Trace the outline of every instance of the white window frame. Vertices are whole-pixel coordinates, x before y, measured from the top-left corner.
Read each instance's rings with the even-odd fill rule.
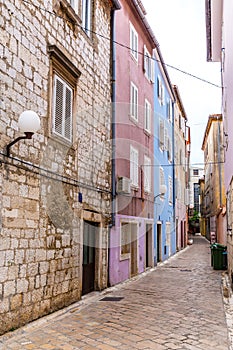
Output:
[[[151,133],[151,106],[150,102],[146,99],[145,98],[145,102],[144,117],[144,126],[145,130],[149,133]]]
[[[160,188],[165,185],[165,177],[164,170],[161,166],[159,169],[159,190],[160,192]],[[164,198],[164,196],[161,195],[160,198],[162,201]]]
[[[52,123],[52,129],[53,133],[57,135],[70,142],[72,142],[72,138],[73,110],[73,101],[74,95],[73,90],[67,82],[56,74],[54,75],[53,94],[53,102]],[[62,84],[63,85],[61,107],[60,106],[61,112],[61,116],[59,116],[61,122],[59,127],[57,127],[59,120],[57,120],[58,116],[57,109],[57,84],[58,82]],[[70,98],[71,98],[69,114],[70,114],[70,120],[69,127],[68,131],[69,137],[65,134],[67,133],[66,118],[67,107],[66,94],[68,91],[70,94]]]
[[[90,0],[82,0],[82,25],[83,29],[89,37],[90,35],[91,37],[91,31],[92,13],[92,1]]]
[[[164,87],[162,83],[161,77],[158,74],[157,79],[157,94],[160,105],[164,105],[164,101],[165,95]]]
[[[130,21],[130,52],[132,57],[138,62],[138,34],[132,23]]]
[[[151,159],[145,155],[144,158],[144,168],[143,166],[144,174],[144,190],[146,193],[150,193],[151,191],[152,178],[151,171]]]
[[[145,75],[148,80],[151,80],[152,71],[151,56],[145,45],[144,46],[144,67]]]
[[[130,90],[130,114],[132,118],[136,121],[138,121],[138,89],[136,85],[132,82],[131,81]]]
[[[135,187],[138,187],[139,181],[139,171],[138,167],[139,161],[139,154],[138,150],[131,145],[130,146],[130,173],[131,185]]]

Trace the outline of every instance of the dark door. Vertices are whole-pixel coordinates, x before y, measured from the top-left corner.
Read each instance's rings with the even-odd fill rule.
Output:
[[[151,267],[152,267],[152,235],[152,225],[150,224],[146,224],[146,243],[145,241],[146,247],[146,268]]]
[[[161,234],[162,236],[161,228],[161,224],[157,224],[157,263],[162,261],[161,246]]]
[[[82,290],[82,295],[86,294],[94,290],[95,285],[95,253],[96,235],[98,228],[98,224],[90,222],[84,221],[83,244],[83,267]]]

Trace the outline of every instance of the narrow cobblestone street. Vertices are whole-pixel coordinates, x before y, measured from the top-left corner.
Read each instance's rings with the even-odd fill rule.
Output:
[[[222,271],[215,271],[210,265],[210,251],[209,244],[203,237],[195,237],[194,244],[154,269],[132,280],[100,293],[96,292],[83,298],[83,300],[63,310],[34,322],[20,329],[0,337],[0,350],[49,349],[54,350],[95,349],[108,350],[119,349],[123,350],[138,349],[147,349],[166,350],[171,349],[210,350],[217,349],[226,350],[230,348],[221,290]]]

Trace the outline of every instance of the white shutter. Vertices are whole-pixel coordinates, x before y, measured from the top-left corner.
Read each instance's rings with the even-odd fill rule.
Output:
[[[151,190],[151,159],[146,156],[144,158],[144,188],[145,192],[148,192],[148,194]]]
[[[130,178],[132,182],[132,185],[137,186],[138,186],[138,149],[137,151],[134,147],[130,146]]]
[[[72,116],[73,92],[71,88],[62,79],[55,75],[54,78],[54,87],[53,110],[53,132],[66,139],[69,141],[72,141]]]
[[[155,58],[154,55],[151,59],[151,80],[153,84],[155,81]]]
[[[67,87],[66,86],[66,90],[65,109],[65,114],[64,133],[64,137],[69,140],[73,139],[72,138],[71,135],[72,137],[72,90]]]

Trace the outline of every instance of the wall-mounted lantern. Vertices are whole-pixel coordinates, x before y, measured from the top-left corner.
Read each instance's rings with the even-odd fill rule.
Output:
[[[27,110],[23,112],[22,112],[19,118],[18,122],[19,130],[25,134],[24,136],[20,136],[11,142],[6,146],[6,156],[9,157],[10,155],[10,148],[16,143],[20,140],[25,139],[31,139],[34,133],[38,131],[41,127],[40,123],[40,119],[36,112],[35,112],[31,110]]]

